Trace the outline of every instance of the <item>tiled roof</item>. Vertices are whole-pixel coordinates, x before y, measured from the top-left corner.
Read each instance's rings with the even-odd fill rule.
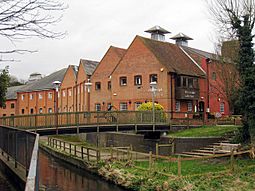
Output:
[[[126,49],[116,47],[112,46],[110,47],[117,53],[120,58],[122,58],[126,52]]]
[[[7,89],[6,98],[8,100],[17,99],[17,92],[22,90],[22,89],[26,87],[26,85],[19,85],[21,86],[16,86],[10,87]]]
[[[81,59],[80,61],[83,65],[83,66],[85,69],[86,74],[88,75],[92,75],[92,74],[94,71],[99,62],[90,60]]]
[[[205,74],[203,70],[193,62],[193,60],[189,58],[181,48],[174,44],[166,42],[158,41],[138,36],[144,43],[149,50],[154,54],[161,64],[163,64],[169,72],[171,72],[184,75],[197,76],[197,77],[201,76],[205,76]]]
[[[66,71],[68,69],[64,68],[45,77],[32,83],[28,84],[27,84],[20,90],[17,91],[19,92],[23,92],[38,91],[42,90],[53,89],[55,88],[53,83],[54,81],[58,81],[62,82],[63,79]]]
[[[185,51],[186,52],[189,54],[196,54],[205,58],[216,59],[217,59],[217,55],[215,54],[204,51],[197,49],[185,46],[182,46],[182,47]]]

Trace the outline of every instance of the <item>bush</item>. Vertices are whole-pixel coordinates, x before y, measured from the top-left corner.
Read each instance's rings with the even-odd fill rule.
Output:
[[[141,104],[138,108],[138,111],[142,111],[137,114],[137,119],[141,122],[152,122],[152,112],[145,112],[148,111],[152,111],[153,109],[153,103],[151,102]],[[166,117],[163,111],[165,111],[164,110],[163,106],[157,103],[155,103],[155,122],[165,122],[166,118]]]

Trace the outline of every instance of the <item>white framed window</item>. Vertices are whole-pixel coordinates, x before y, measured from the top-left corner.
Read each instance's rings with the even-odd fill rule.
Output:
[[[43,97],[41,93],[39,93],[39,99],[42,99]]]
[[[181,104],[180,106],[180,101],[176,101],[175,104],[175,110],[176,112],[180,112],[180,108]]]
[[[151,74],[150,77],[150,82],[157,82],[158,81],[157,74]]]
[[[22,102],[25,98],[25,95],[23,93],[21,96],[21,97]]]
[[[77,91],[78,96],[80,93],[80,86],[76,87],[78,88]]]
[[[65,97],[65,91],[63,89],[62,96]]]
[[[120,86],[126,86],[127,84],[127,77],[123,76],[125,77],[120,77]]]
[[[137,111],[139,106],[143,103],[141,102],[135,102],[135,110]]]
[[[187,104],[187,108],[188,112],[192,112],[192,106],[193,108],[192,101],[188,101]]]
[[[33,101],[33,94],[31,94],[29,96],[31,101],[32,99]]]
[[[40,114],[43,113],[43,109],[41,108],[39,108],[39,112]]]
[[[101,104],[100,103],[96,103],[95,106],[95,111],[101,111]]]
[[[95,90],[100,90],[101,88],[101,82],[95,82]]]
[[[220,112],[223,113],[224,113],[225,107],[225,105],[222,101],[220,104]]]
[[[137,85],[142,85],[142,76],[140,75],[138,75],[134,77],[134,84]]]
[[[52,99],[53,97],[53,96],[52,92],[49,92],[48,95],[48,99]]]
[[[52,108],[48,108],[48,113],[52,113]]]
[[[72,96],[72,92],[71,88],[68,92],[70,98]]]
[[[127,111],[128,109],[128,107],[127,102],[121,102],[120,105],[120,111]]]

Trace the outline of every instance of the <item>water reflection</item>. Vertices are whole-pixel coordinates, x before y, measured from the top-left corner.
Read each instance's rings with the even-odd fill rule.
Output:
[[[125,190],[106,182],[102,180],[97,176],[92,175],[85,171],[74,168],[60,161],[50,157],[44,152],[40,151],[40,184],[44,187],[46,191],[123,191]]]

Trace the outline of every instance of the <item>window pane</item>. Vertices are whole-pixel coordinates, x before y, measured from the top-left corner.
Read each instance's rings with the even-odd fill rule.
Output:
[[[120,111],[126,111],[128,109],[127,106],[127,102],[121,102],[120,105]]]
[[[181,77],[179,76],[178,75],[176,81],[177,87],[181,87]]]
[[[194,79],[190,78],[188,80],[188,86],[189,88],[193,88],[193,80]]]
[[[186,87],[187,85],[187,81],[186,83],[187,79],[186,77],[183,77],[183,87]]]
[[[223,113],[224,113],[224,103],[220,103],[220,112]]]
[[[120,85],[122,86],[126,86],[127,84],[127,77],[120,77]]]
[[[138,75],[134,77],[135,86],[136,85],[141,85],[142,83],[142,76]]]
[[[157,74],[151,74],[150,77],[150,82],[157,82]]]
[[[175,105],[175,109],[178,113],[180,110],[180,101],[176,101]]]
[[[95,103],[95,110],[97,111],[101,111],[101,104],[97,103],[96,105]]]
[[[100,82],[96,82],[95,85],[95,90],[100,90],[101,88],[101,83]]]
[[[187,106],[188,112],[191,112],[192,110],[192,101],[188,101]]]

